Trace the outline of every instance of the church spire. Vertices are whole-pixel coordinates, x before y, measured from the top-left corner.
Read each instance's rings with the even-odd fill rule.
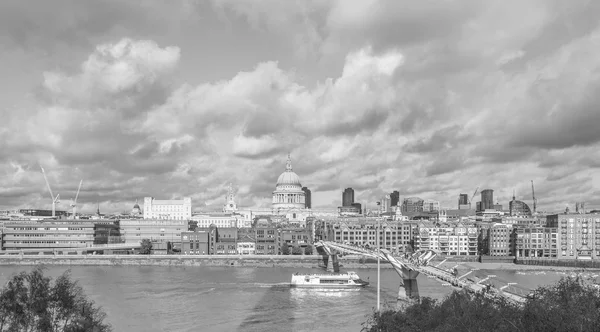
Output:
[[[290,154],[288,152],[288,157],[286,167],[286,171],[292,171],[292,166]]]

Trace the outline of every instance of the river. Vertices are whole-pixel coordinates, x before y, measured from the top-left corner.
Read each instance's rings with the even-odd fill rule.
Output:
[[[318,273],[323,271],[317,269],[289,268],[202,267],[124,266],[71,266],[71,273],[92,299],[104,309],[115,331],[147,332],[174,331],[361,331],[361,325],[376,305],[376,269],[356,269],[362,279],[369,279],[371,285],[365,289],[348,291],[318,291],[302,289],[291,289],[288,284],[294,272]],[[532,271],[508,271],[488,270],[477,273],[495,274],[499,278],[513,281],[530,288],[553,283],[567,273]],[[381,295],[383,303],[395,303],[398,286],[398,275],[392,269],[381,269]],[[450,292],[450,288],[424,276],[418,277],[420,295],[440,299]],[[0,285],[4,285],[10,276],[20,271],[28,271],[32,267],[22,266],[0,266]],[[69,267],[61,266],[48,266],[46,274],[55,278]]]

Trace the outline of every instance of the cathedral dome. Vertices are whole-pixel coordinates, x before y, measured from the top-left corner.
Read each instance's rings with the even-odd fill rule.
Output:
[[[299,176],[294,172],[293,172],[290,158],[288,156],[287,166],[286,164],[286,169],[279,177],[276,184],[277,187],[283,186],[287,186],[302,187]]]

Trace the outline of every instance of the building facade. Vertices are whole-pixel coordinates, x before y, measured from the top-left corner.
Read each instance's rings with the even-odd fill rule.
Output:
[[[557,214],[547,216],[547,227],[555,228],[560,235],[557,238],[557,244],[558,248],[557,255],[558,259],[595,259],[600,258],[600,214]]]
[[[94,223],[89,221],[76,221],[72,220],[64,221],[31,221],[23,220],[21,221],[5,221],[1,247],[5,250],[34,249],[84,248],[94,245]]]
[[[192,217],[191,197],[186,197],[181,200],[158,200],[151,197],[144,197],[143,219],[152,219],[175,220],[188,220]]]
[[[139,243],[144,239],[148,239],[152,241],[177,243],[181,241],[181,233],[188,231],[188,221],[180,219],[175,220],[139,219],[125,219],[119,221],[120,227],[121,238],[124,243]]]
[[[234,228],[238,227],[238,218],[236,215],[228,214],[198,214],[189,218],[197,223],[197,227],[202,228],[207,228],[213,225],[220,228]]]
[[[472,256],[477,255],[478,239],[478,232],[477,228],[460,224],[454,226],[444,227],[439,227],[430,222],[423,222],[419,224],[419,235],[415,242],[416,247],[420,250],[436,250],[440,252],[444,255],[455,256]]]
[[[310,209],[312,208],[311,191],[311,190],[306,187],[302,187],[303,192],[304,190],[305,196],[305,207],[306,209]]]
[[[487,254],[491,256],[512,256],[512,238],[513,238],[512,234],[513,226],[509,224],[493,223],[487,230],[487,240],[488,247]]]
[[[494,209],[493,190],[491,189],[486,189],[481,191],[481,205],[480,210],[483,210]]]
[[[354,202],[354,192],[353,188],[346,188],[342,193],[342,206],[351,206]]]
[[[404,199],[401,208],[401,212],[404,214],[408,213],[423,212],[423,206],[424,200],[418,197],[411,197]]]

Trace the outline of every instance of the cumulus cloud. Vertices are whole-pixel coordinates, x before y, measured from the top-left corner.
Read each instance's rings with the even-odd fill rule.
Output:
[[[477,187],[495,189],[501,202],[510,199],[513,188],[526,193],[533,178],[540,193],[540,208],[554,210],[587,195],[600,204],[597,194],[600,177],[590,170],[598,167],[600,138],[596,124],[600,121],[596,94],[600,62],[596,56],[600,31],[596,21],[600,8],[593,2],[530,1],[517,8],[503,1],[420,2],[398,1],[366,1],[350,5],[345,1],[306,1],[284,6],[276,1],[239,1],[215,0],[210,3],[190,1],[180,5],[131,5],[108,1],[91,6],[79,3],[61,14],[62,22],[36,15],[15,2],[0,5],[0,16],[4,34],[0,36],[13,51],[0,57],[18,63],[18,54],[35,64],[15,88],[7,75],[0,78],[1,84],[25,95],[0,106],[6,126],[0,129],[0,195],[3,207],[49,207],[39,164],[43,164],[57,193],[72,198],[80,178],[85,180],[80,199],[83,209],[128,209],[135,199],[148,195],[169,198],[191,195],[196,207],[219,206],[230,181],[238,188],[242,205],[268,206],[276,178],[285,168],[286,153],[291,153],[295,171],[313,192],[313,205],[338,206],[342,188],[354,187],[361,202],[375,202],[385,193],[398,189],[403,197],[416,196],[440,200],[443,206],[454,207],[458,193],[471,193]],[[170,25],[160,18],[154,27],[143,16],[155,17],[160,12],[180,23]],[[89,23],[81,17],[96,17]],[[109,20],[110,12],[120,13]]]

